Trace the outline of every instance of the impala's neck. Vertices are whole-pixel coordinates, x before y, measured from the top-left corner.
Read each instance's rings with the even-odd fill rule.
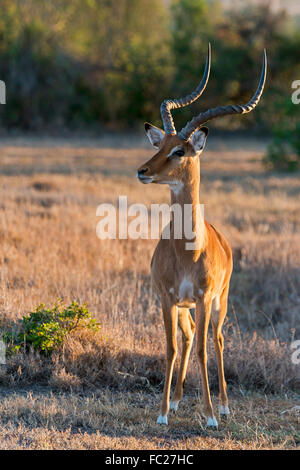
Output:
[[[188,260],[197,261],[204,247],[205,229],[204,220],[201,209],[199,196],[200,184],[200,163],[197,157],[194,162],[185,169],[185,172],[183,180],[170,185],[171,195],[171,205],[176,204],[180,206],[182,215],[182,239],[176,239],[176,235],[174,235],[174,223],[171,233],[171,241],[174,245],[177,256],[184,260]],[[171,219],[174,221],[174,214]]]

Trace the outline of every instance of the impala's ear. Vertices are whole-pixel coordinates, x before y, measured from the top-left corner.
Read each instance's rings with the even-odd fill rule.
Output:
[[[207,135],[208,137],[209,129],[206,127],[201,127],[201,128],[195,131],[192,135],[190,139],[190,143],[194,149],[196,154],[200,152],[204,149],[206,141]]]
[[[145,123],[145,130],[147,135],[150,142],[155,148],[159,148],[160,143],[164,137],[165,134],[164,131],[159,128],[148,123]]]

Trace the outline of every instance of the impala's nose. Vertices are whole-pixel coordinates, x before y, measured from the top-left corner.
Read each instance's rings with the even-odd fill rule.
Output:
[[[137,171],[137,177],[139,180],[140,181],[144,183],[148,183],[152,182],[152,178],[153,177],[149,176],[148,177],[149,169],[148,167],[143,167]]]
[[[146,167],[143,168],[138,170],[137,174],[138,178],[145,176],[146,176],[147,171],[148,173],[148,168]]]

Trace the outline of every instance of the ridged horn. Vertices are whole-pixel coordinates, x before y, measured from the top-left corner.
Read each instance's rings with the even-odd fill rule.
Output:
[[[189,122],[186,125],[178,134],[179,137],[187,141],[195,131],[208,121],[218,117],[223,116],[234,114],[243,114],[251,112],[257,105],[260,100],[264,87],[266,78],[267,70],[267,59],[266,50],[264,49],[262,70],[258,87],[255,93],[251,99],[247,104],[241,105],[230,105],[213,108],[201,113],[195,117]]]
[[[195,91],[183,98],[175,99],[171,100],[164,100],[161,106],[160,110],[164,128],[166,134],[176,134],[176,130],[173,119],[171,113],[171,109],[180,108],[184,107],[189,105],[199,98],[205,89],[209,78],[211,62],[211,47],[209,42],[205,70],[202,79]]]

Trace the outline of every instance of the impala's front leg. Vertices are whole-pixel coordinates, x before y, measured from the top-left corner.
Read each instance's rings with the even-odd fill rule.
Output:
[[[169,299],[164,299],[162,302],[162,306],[167,345],[166,360],[166,365],[165,380],[163,392],[163,397],[161,407],[161,412],[157,420],[157,424],[168,424],[167,416],[169,411],[169,402],[170,392],[173,370],[177,352],[177,307],[171,303]]]
[[[202,388],[205,414],[207,418],[207,426],[213,427],[217,427],[218,425],[216,418],[214,417],[209,387],[207,369],[207,335],[211,312],[212,299],[207,295],[196,302],[196,335],[197,343],[196,347],[198,359],[200,364],[200,368],[202,384]]]

